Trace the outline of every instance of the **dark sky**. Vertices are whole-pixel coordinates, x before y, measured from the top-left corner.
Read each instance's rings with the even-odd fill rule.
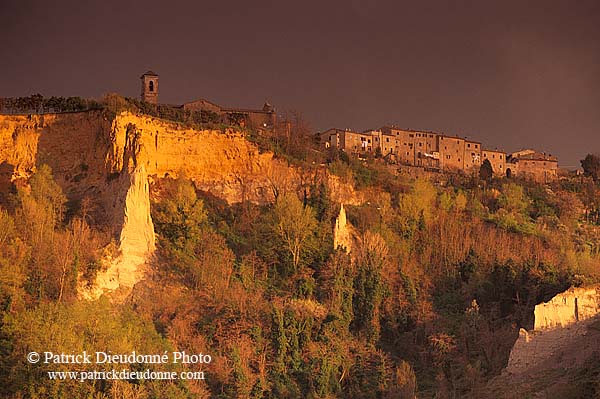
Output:
[[[479,139],[488,147],[499,147],[508,151],[531,147],[558,155],[561,167],[576,167],[587,152],[600,152],[600,0],[554,1],[376,1],[372,0],[328,1],[176,1],[54,1],[0,0],[0,96],[16,96],[33,94],[94,97],[113,91],[129,96],[139,96],[139,75],[150,68],[160,74],[160,102],[179,103],[202,97],[222,105],[259,108],[266,98],[279,110],[299,110],[317,131],[332,127],[366,129],[393,123],[402,127],[439,131]]]

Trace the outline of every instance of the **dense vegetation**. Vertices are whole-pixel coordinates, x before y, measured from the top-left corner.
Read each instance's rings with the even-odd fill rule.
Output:
[[[0,99],[0,113],[29,114],[76,112],[95,110],[105,110],[114,114],[124,111],[147,115],[183,124],[190,127],[199,129],[208,128],[222,128],[221,120],[218,114],[210,111],[197,111],[185,110],[181,107],[164,104],[152,104],[133,98],[128,98],[112,93],[107,95],[99,101],[77,97],[44,97],[38,93],[27,97],[7,98]]]
[[[17,190],[0,208],[0,381],[0,396],[10,398],[189,398],[412,398],[416,390],[420,397],[454,398],[466,396],[503,368],[520,326],[530,327],[533,306],[570,286],[598,281],[600,189],[592,176],[568,178],[549,186],[515,180],[495,180],[485,171],[478,176],[440,176],[432,180],[403,178],[377,159],[358,161],[339,153],[319,154],[307,145],[286,151],[298,138],[284,136],[254,138],[274,147],[312,177],[323,168],[365,192],[364,204],[345,207],[356,237],[351,254],[333,247],[332,227],[341,205],[333,202],[325,179],[307,178],[298,187],[274,186],[275,202],[229,204],[195,188],[189,179],[161,179],[153,187],[152,217],[158,236],[158,253],[151,278],[136,289],[130,301],[120,305],[106,301],[77,301],[77,286],[92,281],[111,240],[88,215],[85,204],[66,210],[66,199],[45,165],[30,178],[30,187]],[[49,381],[44,374],[48,367],[28,365],[25,355],[30,351],[97,351],[159,353],[176,349],[194,353],[209,353],[213,358],[204,381]],[[594,385],[584,382],[581,392],[598,394]],[[172,365],[174,370],[195,369],[187,365]],[[73,370],[66,364],[55,370]]]
[[[3,113],[25,113],[30,114],[54,112],[78,112],[82,111],[102,109],[105,106],[100,102],[94,100],[84,99],[80,97],[58,97],[54,96],[46,98],[39,94],[35,94],[27,97],[5,98],[0,99],[0,111]]]

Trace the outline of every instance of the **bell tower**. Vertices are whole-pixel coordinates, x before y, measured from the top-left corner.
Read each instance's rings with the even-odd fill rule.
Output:
[[[141,100],[148,103],[157,104],[158,102],[158,84],[159,76],[152,71],[148,71],[140,77],[141,81]]]

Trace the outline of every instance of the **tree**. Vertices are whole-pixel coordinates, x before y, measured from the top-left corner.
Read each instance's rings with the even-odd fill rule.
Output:
[[[502,193],[499,198],[499,203],[501,207],[512,213],[523,213],[528,205],[528,198],[524,192],[523,187],[517,184],[513,183],[509,183],[502,186]]]
[[[197,197],[194,187],[190,181],[181,178],[171,184],[167,184],[163,200],[158,202],[153,209],[152,218],[159,234],[159,242],[166,250],[184,250],[188,245],[192,246],[203,239],[203,229],[207,224],[207,214],[202,200]]]
[[[587,154],[585,158],[580,161],[585,175],[592,177],[595,182],[598,182],[600,175],[600,155],[594,154]]]
[[[354,295],[352,303],[354,316],[352,323],[352,327],[359,336],[363,336],[369,344],[374,344],[378,341],[380,332],[380,321],[379,321],[381,306],[386,290],[386,286],[382,272],[384,268],[388,254],[388,249],[386,244],[382,237],[374,233],[368,232],[363,236],[359,245],[356,269],[356,276],[354,282]]]
[[[485,159],[481,165],[479,171],[479,175],[482,180],[487,181],[491,180],[491,179],[493,175],[493,169],[491,164],[489,160]]]
[[[292,261],[295,270],[299,265],[302,252],[310,236],[313,234],[316,227],[316,221],[314,213],[311,207],[303,205],[295,194],[287,193],[279,197],[275,205],[274,212],[276,220],[275,228],[277,233],[283,240],[287,249],[292,256]]]

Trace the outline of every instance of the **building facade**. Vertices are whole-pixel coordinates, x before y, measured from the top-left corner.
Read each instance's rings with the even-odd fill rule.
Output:
[[[538,182],[545,183],[555,180],[558,174],[558,159],[550,154],[538,152],[534,150],[529,149],[512,153],[508,157],[506,164],[506,177],[517,176],[534,180]]]
[[[506,175],[506,154],[502,151],[498,150],[484,149],[482,152],[482,163],[487,159],[490,163],[492,167],[493,175],[499,177]]]
[[[465,139],[458,137],[439,135],[437,140],[440,157],[440,168],[444,170],[456,171],[460,170],[464,170],[465,143]]]
[[[531,150],[525,150],[513,153],[509,156],[501,150],[482,149],[482,142],[455,136],[450,136],[432,132],[403,129],[392,126],[385,126],[377,130],[370,130],[362,132],[332,128],[320,134],[321,145],[326,148],[337,148],[349,154],[358,156],[372,154],[378,154],[388,161],[401,164],[450,171],[459,171],[469,174],[474,174],[478,173],[483,162],[486,158],[490,162],[494,176],[517,176],[531,178],[540,182],[549,182],[557,177],[558,162],[556,157]]]

